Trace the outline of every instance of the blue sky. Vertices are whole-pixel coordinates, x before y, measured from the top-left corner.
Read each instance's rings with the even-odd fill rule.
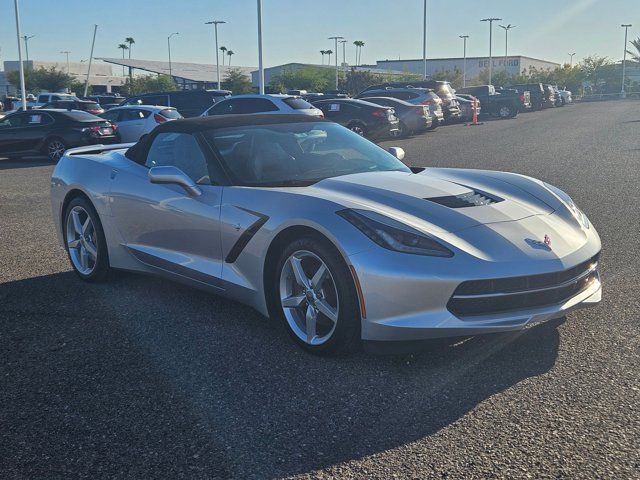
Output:
[[[167,34],[178,31],[180,35],[172,39],[172,60],[212,63],[214,58],[213,29],[203,23],[213,18],[227,20],[227,24],[220,27],[219,42],[235,52],[231,64],[257,66],[256,0],[47,0],[21,0],[22,29],[24,34],[37,35],[29,42],[30,58],[45,60],[64,60],[60,51],[69,50],[72,62],[88,58],[93,25],[99,23],[95,56],[116,57],[122,55],[117,46],[128,36],[134,37],[133,58],[163,60],[167,58]],[[561,62],[568,61],[567,52],[577,52],[576,60],[593,53],[617,59],[622,57],[623,37],[620,23],[633,23],[630,38],[640,37],[640,0],[459,0],[455,1],[429,0],[428,57],[462,56],[462,42],[457,35],[469,34],[468,56],[488,55],[488,25],[478,20],[491,15],[517,26],[509,35],[510,54],[519,54]],[[422,0],[264,0],[264,57],[266,66],[294,61],[320,63],[320,50],[334,47],[327,37],[340,34],[348,39],[347,60],[353,62],[354,54],[353,39],[366,42],[362,56],[363,63],[373,63],[378,59],[415,58],[422,56]],[[0,60],[17,59],[13,0],[0,0]],[[494,31],[494,53],[504,55],[504,32],[496,27]]]

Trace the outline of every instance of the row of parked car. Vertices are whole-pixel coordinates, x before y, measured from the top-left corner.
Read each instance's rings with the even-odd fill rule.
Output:
[[[55,162],[67,148],[97,143],[134,142],[160,124],[185,117],[237,114],[284,114],[296,113],[327,118],[373,140],[417,134],[446,124],[472,120],[473,114],[506,118],[515,117],[519,112],[564,105],[572,102],[571,93],[549,85],[535,84],[514,85],[508,88],[496,88],[491,85],[467,87],[456,92],[447,81],[426,80],[412,83],[388,83],[370,86],[353,98],[339,91],[332,91],[322,94],[303,91],[290,91],[286,94],[250,95],[233,95],[229,90],[195,90],[150,93],[126,98],[107,95],[78,98],[69,94],[49,93],[39,95],[26,112],[18,110],[0,120],[0,156],[14,157],[44,153]]]

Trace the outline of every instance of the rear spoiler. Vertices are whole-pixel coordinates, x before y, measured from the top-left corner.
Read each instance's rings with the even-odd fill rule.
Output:
[[[71,156],[81,154],[98,154],[109,151],[113,150],[124,149],[128,149],[136,143],[122,143],[124,144],[103,145],[101,144],[72,148],[65,151],[65,155]]]

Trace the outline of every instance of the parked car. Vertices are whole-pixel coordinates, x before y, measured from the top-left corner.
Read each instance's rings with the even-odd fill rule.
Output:
[[[539,110],[545,107],[546,98],[545,89],[541,83],[528,83],[526,84],[518,84],[512,85],[508,88],[516,89],[521,94],[528,91],[530,96],[531,108],[533,110]]]
[[[429,108],[425,105],[415,105],[405,101],[391,97],[364,97],[362,100],[379,105],[390,107],[394,109],[396,115],[399,119],[399,136],[405,136],[424,131],[431,127],[433,120],[429,113]]]
[[[42,108],[64,109],[71,110],[78,110],[85,111],[94,115],[99,115],[105,111],[98,103],[94,101],[80,100],[60,100],[58,101],[54,101],[46,104],[41,107]]]
[[[57,161],[67,148],[96,144],[114,143],[117,139],[117,126],[106,120],[86,112],[75,110],[43,109],[35,109],[8,115],[0,121],[0,156],[12,158],[17,158],[28,155],[47,155],[51,161]]]
[[[558,92],[562,98],[563,104],[568,104],[573,103],[572,92],[565,89],[559,89]]]
[[[145,134],[149,133],[158,125],[173,120],[183,118],[181,114],[173,107],[156,106],[127,106],[112,108],[99,116],[117,125],[120,141],[125,143],[136,142]]]
[[[458,101],[460,105],[461,113],[461,121],[469,122],[473,120],[474,107],[475,102],[478,117],[481,113],[481,102],[475,97],[471,95],[457,94],[456,96]]]
[[[281,323],[300,347],[318,354],[349,352],[364,340],[386,342],[511,332],[565,316],[569,311],[599,304],[602,296],[598,259],[602,244],[595,228],[567,194],[550,184],[525,176],[506,172],[443,168],[408,168],[401,160],[405,153],[397,147],[387,151],[329,121],[301,115],[244,115],[190,119],[165,123],[128,150],[114,146],[67,152],[54,169],[51,180],[52,225],[76,275],[86,283],[107,279],[112,268],[166,277],[236,299]],[[106,288],[85,286],[88,295],[102,296]],[[263,328],[255,334],[270,335],[270,329]]]
[[[181,90],[166,92],[158,92],[139,95],[128,98],[120,104],[121,106],[132,105],[148,105],[167,106],[176,108],[183,117],[195,117],[200,115],[213,104],[230,96],[232,92],[228,90]]]
[[[552,85],[547,84],[543,84],[543,85],[545,92],[545,106],[546,108],[555,107],[557,106],[557,102],[556,95],[555,91]]]
[[[335,98],[337,99],[320,100],[313,103],[314,106],[320,109],[323,113],[325,118],[340,124],[348,128],[359,135],[367,137],[371,139],[380,139],[399,135],[399,121],[395,113],[393,108],[382,106],[362,100],[354,99],[347,99]]]
[[[551,87],[553,90],[555,98],[555,105],[556,107],[560,107],[565,105],[565,102],[559,89],[557,86],[552,85]]]
[[[61,93],[40,93],[37,98],[32,95],[27,97],[27,101],[31,107],[41,107],[52,102],[65,100],[68,101],[74,101],[79,100],[77,96],[71,94]]]
[[[514,94],[518,95],[520,102],[519,112],[530,110],[532,109],[532,105],[530,99],[530,92],[526,90],[521,92],[517,89],[510,87],[504,88],[506,87],[496,87],[496,92],[501,94],[508,93]]]
[[[269,94],[263,95],[250,94],[244,95],[232,96],[217,103],[202,113],[203,117],[216,115],[235,114],[255,114],[259,113],[270,114],[292,114],[296,113],[322,117],[323,115],[322,111],[300,97],[296,96],[279,94]]]
[[[112,104],[119,104],[126,100],[125,97],[118,95],[108,95],[91,95],[86,97],[82,97],[83,100],[89,100],[94,101],[104,107],[105,105]]]
[[[433,90],[424,88],[411,88],[385,87],[381,89],[367,89],[360,93],[356,98],[371,97],[371,96],[380,97],[391,97],[406,101],[415,105],[425,105],[429,107],[429,113],[432,118],[432,125],[430,129],[434,129],[444,122],[444,115],[442,107],[442,100]]]
[[[483,109],[483,114],[497,116],[501,118],[511,118],[516,117],[521,108],[520,93],[510,90],[506,90],[501,93],[496,92],[494,85],[482,85],[480,86],[467,87],[459,90],[460,93],[469,94],[475,96],[481,101]]]

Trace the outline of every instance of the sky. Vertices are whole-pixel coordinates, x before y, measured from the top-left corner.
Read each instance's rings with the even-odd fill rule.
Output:
[[[94,22],[99,24],[94,57],[121,57],[122,51],[116,47],[127,37],[135,38],[131,58],[167,61],[167,35],[180,32],[171,39],[172,60],[178,62],[215,63],[213,26],[203,24],[210,19],[226,20],[227,24],[219,26],[219,43],[234,51],[232,65],[257,66],[257,17],[256,0],[20,0],[22,34],[35,35],[29,42],[29,58],[50,61],[65,61],[61,51],[69,50],[71,62],[88,59]],[[624,41],[623,23],[635,24],[629,31],[629,39],[640,37],[640,0],[428,0],[428,58],[462,57],[462,42],[458,35],[469,35],[467,54],[471,56],[488,56],[489,27],[479,19],[490,17],[503,18],[502,25],[511,24],[517,26],[509,32],[509,53],[559,62],[568,62],[568,53],[576,52],[575,60],[594,54],[621,60]],[[365,41],[361,63],[374,63],[377,59],[422,58],[422,0],[263,0],[263,38],[265,67],[291,62],[321,63],[320,50],[335,49],[330,36],[341,35],[347,39],[347,63],[354,63],[354,40]],[[0,60],[17,60],[17,46],[13,0],[0,0]],[[504,31],[494,24],[494,55],[504,55]]]

